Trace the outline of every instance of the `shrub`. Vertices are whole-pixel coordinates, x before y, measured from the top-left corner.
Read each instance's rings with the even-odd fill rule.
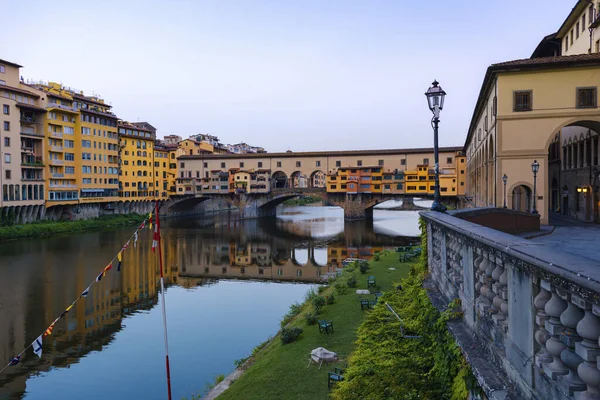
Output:
[[[317,314],[310,312],[305,315],[306,321],[308,325],[315,325],[317,322]]]
[[[369,268],[369,263],[367,262],[362,262],[360,266],[360,272],[365,275]]]
[[[299,336],[303,332],[301,328],[295,327],[293,328],[285,328],[281,330],[281,338],[282,344],[288,344],[298,340]]]
[[[312,288],[308,290],[304,298],[305,302],[311,302],[313,299],[314,298],[318,296],[318,289]]]
[[[284,316],[280,324],[282,328],[286,326],[291,320],[301,312],[302,307],[299,303],[294,303],[290,305],[290,310]]]
[[[335,302],[335,298],[333,293],[328,296],[326,296],[326,303],[327,305],[334,304]]]
[[[381,256],[379,252],[376,252],[373,257],[373,261],[379,261]]]
[[[341,295],[345,294],[347,291],[348,287],[345,282],[340,281],[336,281],[334,285],[334,290],[336,294]]]
[[[326,285],[322,285],[320,286],[319,286],[317,290],[318,292],[318,294],[320,294],[328,288],[328,286]]]
[[[353,288],[356,287],[357,281],[355,276],[353,275],[349,277],[348,278],[346,282],[346,283],[349,288]]]
[[[355,271],[356,271],[357,265],[357,263],[355,262],[353,262],[344,268],[344,271],[351,273]]]
[[[326,302],[324,297],[322,296],[317,296],[313,298],[311,302],[314,309],[317,314],[319,313],[321,309],[325,304]]]

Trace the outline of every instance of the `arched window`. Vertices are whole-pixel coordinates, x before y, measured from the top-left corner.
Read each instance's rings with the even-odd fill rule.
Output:
[[[9,185],[9,201],[14,201],[14,185],[10,184],[12,185]]]
[[[16,185],[15,186],[15,200],[18,201],[20,200],[20,188],[18,184]]]
[[[28,196],[27,196],[29,200],[32,200],[33,198],[33,190],[32,185],[28,185],[27,189],[28,191]]]
[[[39,185],[39,196],[40,200],[43,200],[44,198],[44,185]]]
[[[144,160],[142,164],[143,166],[147,166],[147,162]]]
[[[34,199],[37,200],[38,200],[38,186],[36,185],[34,185]]]
[[[27,186],[30,186],[28,185],[22,185],[22,200],[26,200],[30,199],[27,195]]]

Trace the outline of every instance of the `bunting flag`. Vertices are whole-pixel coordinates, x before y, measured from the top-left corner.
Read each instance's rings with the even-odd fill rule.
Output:
[[[40,359],[42,356],[42,341],[43,335],[41,335],[32,343],[34,354],[36,354]]]
[[[117,271],[120,272],[121,267],[122,263],[122,256],[123,248],[117,255],[118,263],[117,267]]]
[[[150,212],[148,216],[149,225],[149,229],[152,230],[153,224],[152,216],[152,212]]]
[[[87,287],[81,294],[81,296],[85,298],[89,293],[91,286],[91,285]]]
[[[43,337],[47,336],[52,334],[55,324],[71,310],[80,298],[87,297],[93,285],[101,280],[111,268],[116,259],[118,263],[117,269],[119,272],[122,264],[122,254],[128,247],[132,238],[134,239],[134,247],[136,247],[139,229],[144,229],[147,220],[144,220],[141,225],[126,242],[116,256],[111,260],[109,264],[104,267],[102,271],[88,287],[82,291],[80,295],[63,311],[61,315],[54,320],[37,339],[28,346],[20,353],[12,358],[8,364],[4,368],[0,368],[0,373],[6,368],[16,365],[20,362],[21,355],[32,346],[35,355],[36,354],[40,359],[42,356],[42,347]],[[157,228],[155,229],[153,239],[153,251],[156,246],[155,242],[158,238]],[[150,227],[158,225],[153,223],[153,216],[150,212],[148,216]]]
[[[108,271],[112,269],[112,262],[108,264],[104,269],[102,275],[105,276],[107,272]]]
[[[155,250],[158,244],[159,235],[158,228],[158,224],[155,224],[153,238],[152,247],[152,251],[155,252]]]

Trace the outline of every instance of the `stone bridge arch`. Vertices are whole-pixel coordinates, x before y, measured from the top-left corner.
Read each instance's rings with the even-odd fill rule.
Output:
[[[207,196],[195,196],[193,197],[187,197],[173,198],[167,201],[162,204],[160,210],[165,213],[169,215],[181,215],[188,214],[192,213],[195,208],[200,204],[211,198]]]

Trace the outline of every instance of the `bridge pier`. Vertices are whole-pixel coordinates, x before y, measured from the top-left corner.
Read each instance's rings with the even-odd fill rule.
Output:
[[[364,208],[364,205],[357,203],[347,203],[345,207],[343,207],[344,213],[344,220],[356,220],[373,219],[373,208]]]

